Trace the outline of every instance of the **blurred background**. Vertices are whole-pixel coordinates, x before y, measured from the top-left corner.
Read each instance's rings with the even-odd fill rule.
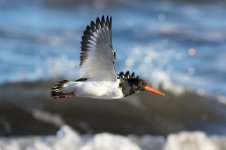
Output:
[[[137,0],[85,0],[81,1],[71,0],[0,0],[0,145],[0,150],[31,149],[69,149],[104,150],[108,149],[161,150],[195,149],[204,150],[226,150],[226,29],[226,0],[199,0],[195,1],[183,0],[163,0],[159,1]],[[66,79],[76,80],[79,76],[79,58],[81,37],[85,28],[91,21],[103,15],[113,16],[113,48],[117,53],[116,72],[131,70],[155,87],[167,93],[166,97],[161,97],[148,93],[141,93],[119,100],[103,100],[83,98],[76,98],[65,100],[55,100],[50,97],[50,90],[53,85],[60,80]]]

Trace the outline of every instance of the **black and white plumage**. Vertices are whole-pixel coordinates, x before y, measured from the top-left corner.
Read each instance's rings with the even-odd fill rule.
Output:
[[[95,24],[92,20],[91,25],[86,27],[86,29],[83,34],[81,43],[80,64],[80,70],[81,78],[86,78],[98,80],[107,80],[109,81],[116,80],[117,77],[115,71],[114,67],[114,63],[113,63],[115,58],[114,53],[112,47],[112,29],[111,31],[112,23],[112,18],[107,17],[105,21],[104,15],[101,20],[97,17]]]
[[[93,20],[86,28],[83,34],[81,43],[80,64],[80,78],[75,81],[71,81],[65,80],[61,81],[53,87],[51,92],[51,96],[55,98],[67,98],[72,96],[87,97],[105,99],[117,99],[128,96],[135,93],[139,91],[149,91],[164,96],[165,94],[153,89],[147,85],[145,81],[141,79],[133,73],[131,75],[128,70],[126,73],[121,72],[119,75],[116,74],[114,66],[114,62],[117,54],[113,51],[112,42],[112,18],[107,16],[106,19],[103,15],[102,18],[97,18],[95,22]]]

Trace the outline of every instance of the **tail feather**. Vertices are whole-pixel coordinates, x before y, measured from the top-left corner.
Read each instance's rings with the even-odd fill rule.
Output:
[[[74,92],[65,93],[63,90],[64,84],[65,84],[69,82],[68,80],[64,80],[60,81],[52,87],[51,93],[50,91],[52,97],[55,98],[67,98],[74,95]]]

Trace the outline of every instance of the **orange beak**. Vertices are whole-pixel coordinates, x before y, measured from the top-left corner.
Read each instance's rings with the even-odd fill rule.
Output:
[[[165,93],[163,93],[159,91],[148,86],[146,86],[144,87],[145,91],[147,91],[152,92],[161,96],[165,96]]]

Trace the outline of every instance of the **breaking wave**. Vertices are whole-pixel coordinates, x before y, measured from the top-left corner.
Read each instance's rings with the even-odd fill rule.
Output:
[[[50,150],[48,149],[57,150],[61,149],[74,150],[183,150],[226,150],[226,137],[214,136],[209,136],[204,133],[199,131],[193,132],[183,132],[171,134],[165,138],[161,136],[155,136],[147,135],[141,136],[131,135],[125,136],[108,133],[102,133],[91,135],[81,135],[79,134],[68,126],[64,125],[54,136],[41,136],[6,138],[0,138],[0,150],[7,150],[11,149],[18,150],[26,149],[37,150]]]

